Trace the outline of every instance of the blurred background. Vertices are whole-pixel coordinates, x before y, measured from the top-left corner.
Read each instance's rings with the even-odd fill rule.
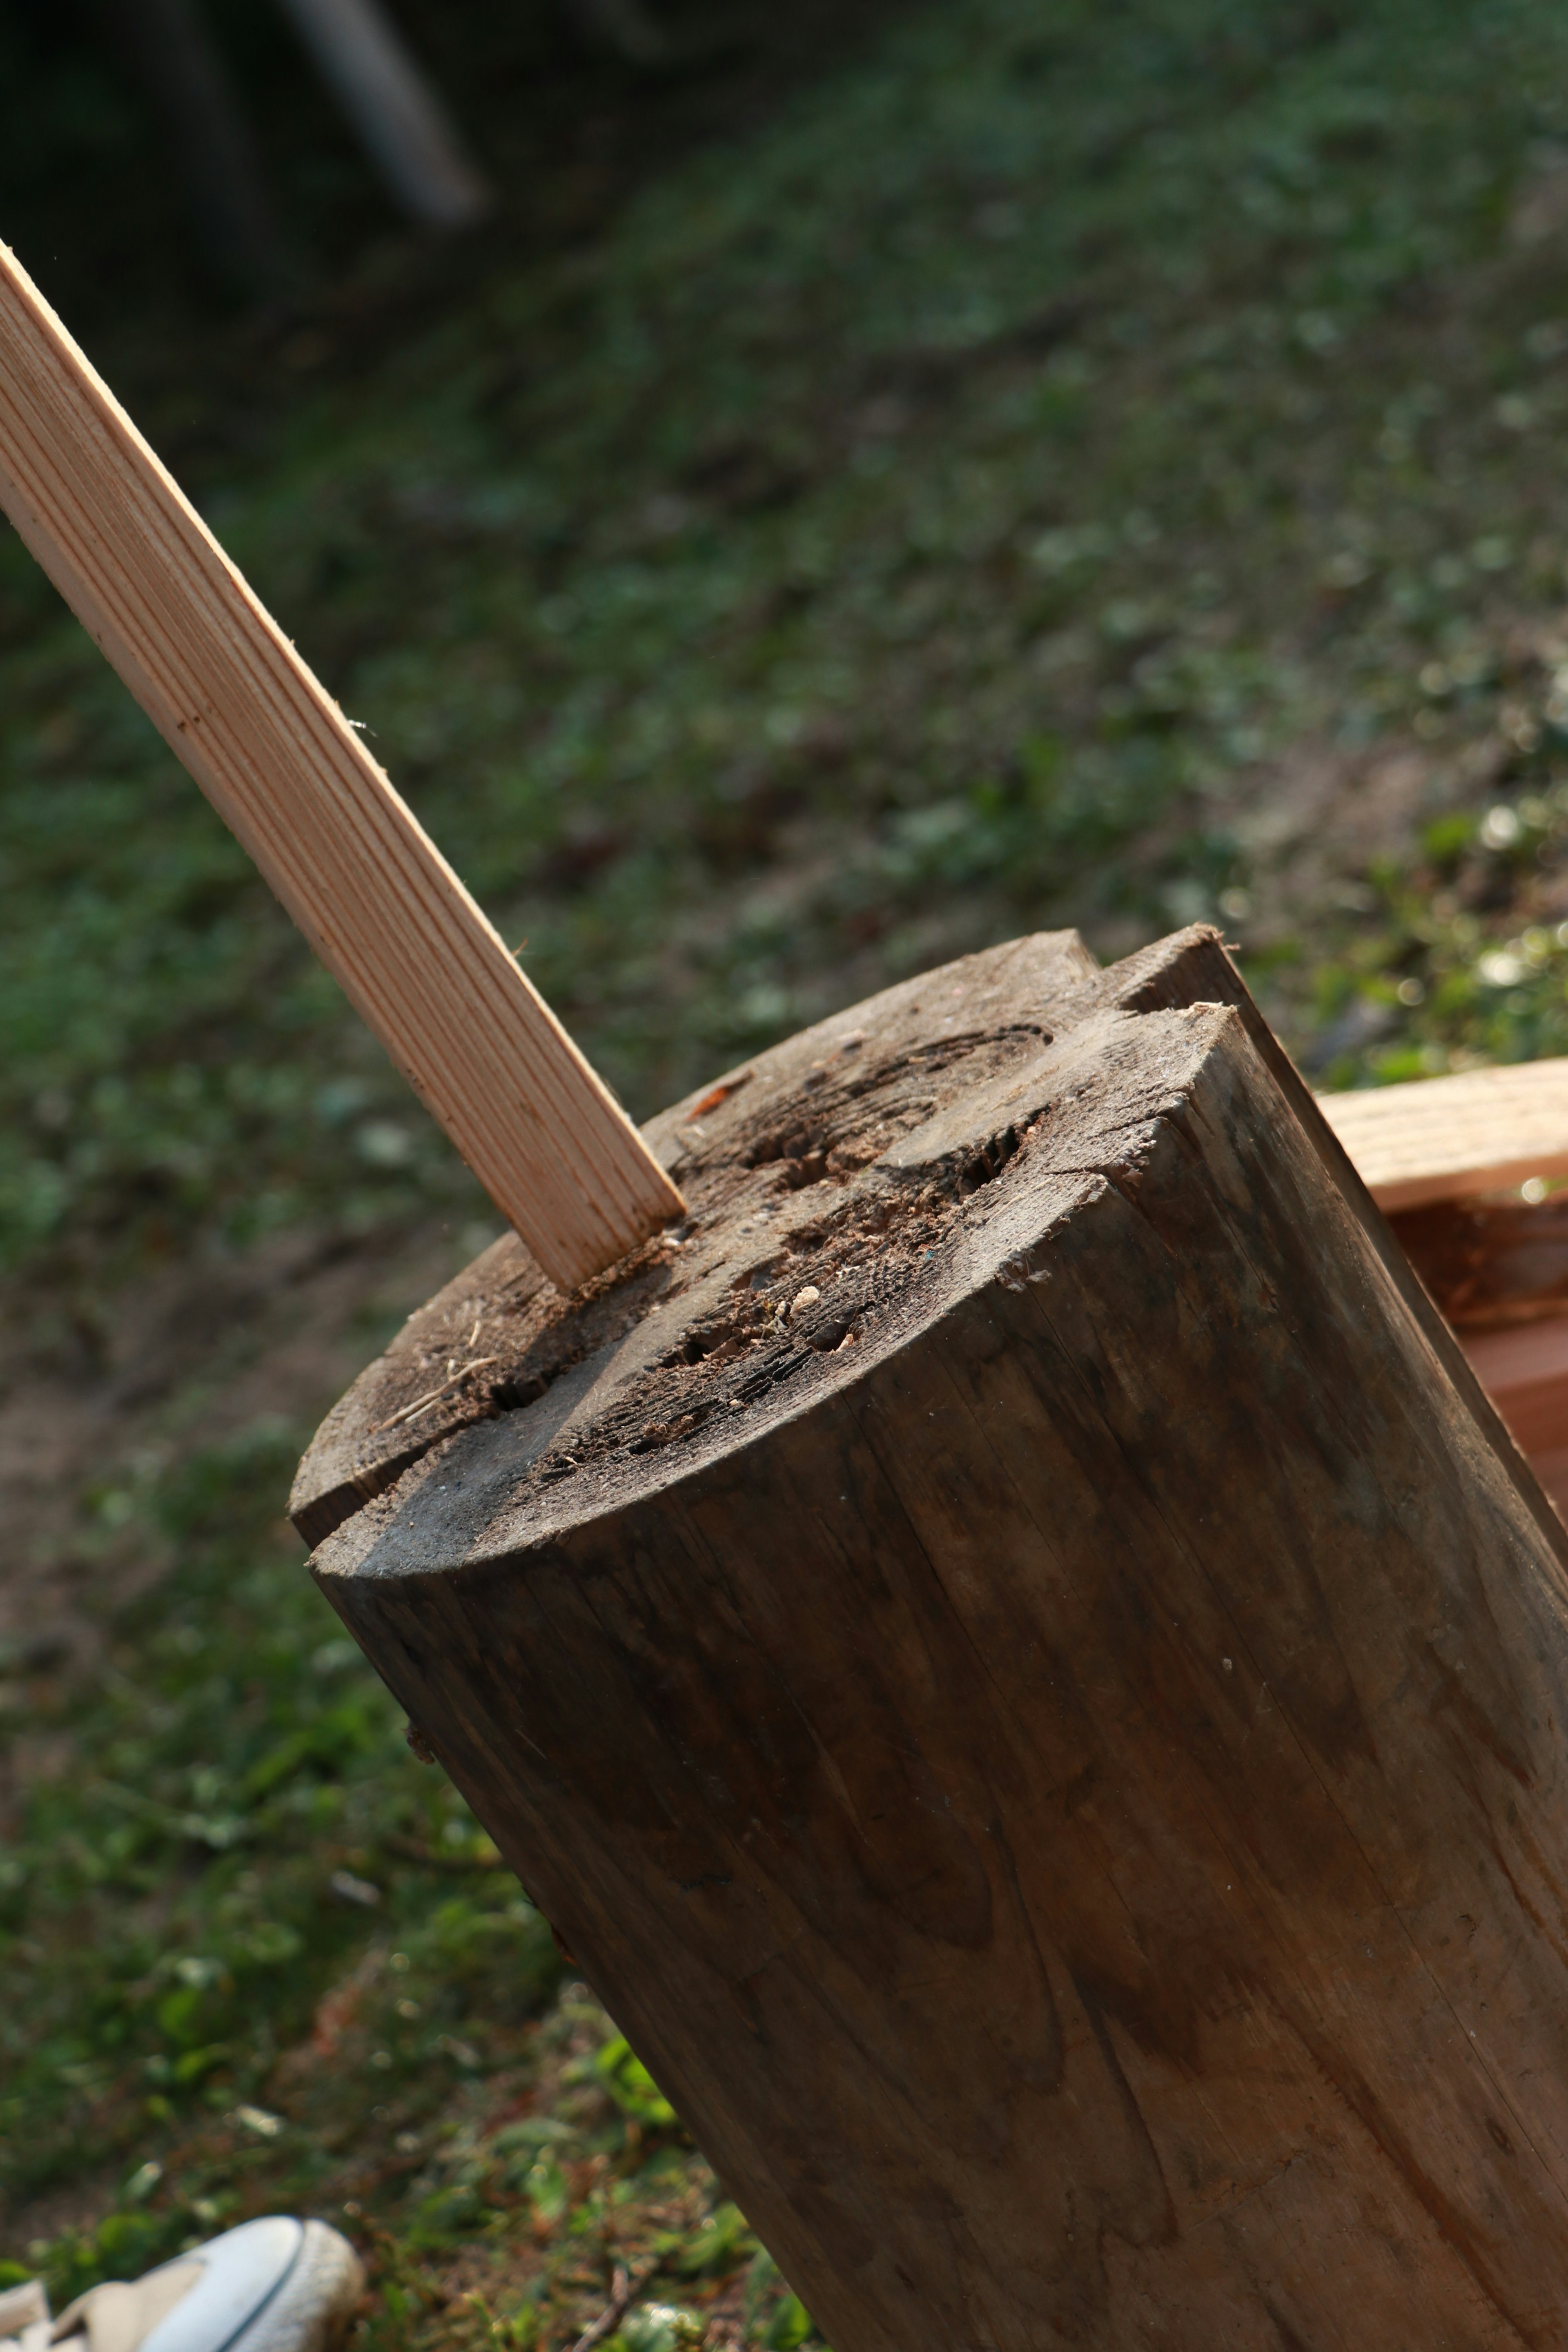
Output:
[[[636,1114],[888,980],[1026,929],[1075,923],[1108,959],[1192,919],[1216,920],[1313,1084],[1338,1087],[1568,1050],[1568,34],[1546,1],[955,0],[767,8],[735,0],[0,0],[0,227]],[[806,2340],[812,2326],[650,2084],[327,1615],[281,1515],[291,1465],[316,1419],[407,1311],[495,1234],[494,1216],[22,550],[0,535],[0,2254],[71,2291],[271,2204],[307,2205],[355,2230],[375,2273],[363,2344],[566,2346],[606,2300],[617,2260],[663,2264],[621,2335],[626,2351]]]

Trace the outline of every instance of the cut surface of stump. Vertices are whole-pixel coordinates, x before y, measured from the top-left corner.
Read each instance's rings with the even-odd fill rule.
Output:
[[[937,1255],[963,1235],[966,1203],[1004,1167],[1049,1099],[1063,1093],[1047,1006],[1093,982],[1098,970],[1074,934],[1047,935],[894,991],[775,1048],[651,1122],[645,1133],[686,1194],[690,1217],[569,1298],[547,1283],[513,1235],[505,1236],[423,1311],[326,1423],[302,1468],[291,1507],[302,1533],[316,1540],[464,1423],[493,1423],[472,1444],[500,1447],[507,1467],[567,1511],[602,1509],[626,1483],[646,1484],[647,1457],[676,1443],[684,1467],[692,1447],[731,1445],[738,1427],[721,1415],[790,1412],[858,1367],[822,1360],[868,1341],[897,1344],[898,1304],[930,1289]],[[1086,1068],[1075,1090],[1098,1084]]]
[[[301,1464],[289,1507],[301,1536],[317,1544],[458,1431],[499,1416],[541,1486],[627,1443],[646,1452],[692,1439],[718,1409],[793,1405],[822,1381],[814,1358],[877,1325],[893,1292],[931,1286],[937,1232],[984,1222],[991,1202],[975,1200],[1035,1116],[1025,1097],[1072,1100],[1058,1044],[1093,1015],[1233,1003],[1410,1306],[1499,1447],[1517,1464],[1510,1441],[1316,1104],[1273,1039],[1213,932],[1195,926],[1103,971],[1075,932],[1037,934],[905,982],[774,1047],[658,1116],[643,1133],[686,1193],[691,1215],[571,1297],[557,1292],[510,1232],[421,1308],[327,1418]]]
[[[568,1299],[502,1242],[425,1308],[328,1421],[302,1466],[293,1505],[323,1588],[651,2068],[839,2352],[1032,2352],[1047,2345],[1259,2347],[1568,2345],[1568,1841],[1562,1820],[1567,1594],[1562,1532],[1211,935],[1193,931],[1101,973],[1070,933],[1024,940],[904,984],[756,1059],[646,1129],[690,1204],[689,1223]]]

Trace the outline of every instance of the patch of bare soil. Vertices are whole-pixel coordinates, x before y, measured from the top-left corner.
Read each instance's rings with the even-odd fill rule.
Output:
[[[472,1237],[434,1224],[353,1241],[298,1231],[235,1255],[181,1261],[117,1293],[70,1307],[16,1290],[0,1305],[0,1676],[53,1677],[82,1672],[100,1654],[111,1612],[157,1579],[168,1561],[134,1507],[137,1495],[168,1461],[272,1421],[298,1426],[302,1439],[393,1332],[471,1254]],[[64,1769],[69,1752],[60,1733],[26,1734],[0,1747],[0,1819],[14,1790]]]
[[[1248,857],[1254,913],[1247,928],[1248,944],[1256,949],[1332,908],[1353,912],[1365,902],[1365,871],[1378,857],[1405,858],[1420,824],[1467,795],[1448,766],[1409,743],[1354,754],[1320,741],[1302,741],[1259,776],[1254,789],[1238,798],[1230,824]],[[1462,782],[1479,789],[1489,778],[1465,778]]]

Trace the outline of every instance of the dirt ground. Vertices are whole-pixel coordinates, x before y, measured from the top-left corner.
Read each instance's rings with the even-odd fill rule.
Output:
[[[106,1618],[158,1576],[164,1563],[139,1524],[132,1540],[122,1537],[129,1497],[178,1452],[223,1442],[263,1423],[285,1423],[303,1438],[405,1318],[467,1259],[474,1235],[435,1222],[350,1242],[298,1230],[226,1257],[177,1262],[110,1296],[67,1304],[16,1290],[5,1302],[0,1403],[0,1675],[78,1675],[100,1657]],[[22,1789],[65,1768],[64,1734],[24,1731],[0,1748],[0,1824]]]

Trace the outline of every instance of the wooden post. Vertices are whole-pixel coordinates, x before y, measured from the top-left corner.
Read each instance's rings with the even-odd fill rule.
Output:
[[[377,0],[279,0],[396,199],[415,220],[450,230],[470,226],[491,209],[492,194],[464,148],[445,110]]]
[[[552,1282],[570,1290],[681,1213],[680,1196],[338,709],[261,605],[12,255],[0,246],[0,505],[40,562]]]
[[[693,1225],[569,1307],[500,1244],[436,1299],[326,1424],[295,1490],[321,1585],[553,1922],[839,2352],[1037,2352],[1049,2344],[1182,2351],[1568,2345],[1568,1832],[1562,1809],[1568,1712],[1565,1538],[1210,935],[1190,934],[1101,975],[1068,935],[1023,941],[907,983],[795,1039],[652,1124],[648,1139],[688,1189]],[[468,1339],[490,1364],[441,1384]]]

